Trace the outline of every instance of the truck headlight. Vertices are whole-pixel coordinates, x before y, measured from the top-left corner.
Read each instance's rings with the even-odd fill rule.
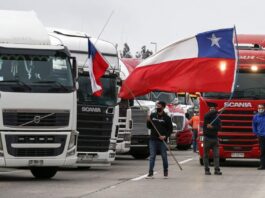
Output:
[[[71,131],[70,142],[69,140],[68,150],[72,148],[76,145],[77,135],[77,133],[73,131],[72,133]]]
[[[202,136],[200,136],[199,139],[202,143],[204,139],[204,137]]]
[[[111,150],[115,151],[116,149],[116,142],[110,142],[109,149],[110,150]]]

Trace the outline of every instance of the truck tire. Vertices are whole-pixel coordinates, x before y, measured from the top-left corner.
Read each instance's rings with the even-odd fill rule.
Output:
[[[180,150],[187,150],[191,148],[191,145],[189,144],[187,145],[177,145],[177,149]]]
[[[32,167],[30,170],[33,176],[38,179],[49,179],[53,177],[54,177],[58,170],[58,168],[56,167]]]
[[[204,165],[203,160],[202,158],[199,158],[199,162],[202,167]]]
[[[149,154],[143,154],[135,153],[130,154],[136,159],[145,159],[149,157]]]

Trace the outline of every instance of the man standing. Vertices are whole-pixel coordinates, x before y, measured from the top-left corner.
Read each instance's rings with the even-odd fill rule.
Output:
[[[161,155],[163,162],[164,177],[167,178],[168,176],[168,168],[167,151],[167,147],[165,143],[169,137],[173,130],[171,118],[164,112],[165,106],[166,108],[166,103],[162,101],[158,101],[156,104],[156,112],[151,114],[149,118],[148,116],[147,122],[147,126],[150,130],[151,128],[151,133],[149,141],[149,149],[150,153],[149,162],[149,173],[147,177],[148,178],[153,178],[153,169],[154,169],[157,150],[160,150]]]
[[[258,107],[258,112],[253,118],[252,126],[254,134],[258,137],[259,141],[260,151],[260,168],[259,166],[258,170],[264,170],[265,168],[265,117],[264,108],[264,104],[259,104]]]
[[[213,151],[214,164],[215,170],[214,174],[217,175],[222,175],[222,172],[220,171],[219,164],[219,151],[218,132],[221,127],[221,122],[219,118],[218,117],[218,112],[216,109],[217,105],[214,103],[209,102],[207,103],[210,108],[209,113],[205,114],[203,127],[203,135],[204,139],[203,140],[204,156],[203,158],[205,170],[205,175],[211,175],[210,169],[209,166],[209,152],[211,148]]]
[[[192,127],[193,137],[192,135],[193,147],[193,152],[197,152],[197,139],[198,135],[199,123],[199,119],[198,112],[194,112],[194,113],[193,117],[189,120],[189,125],[193,126]]]

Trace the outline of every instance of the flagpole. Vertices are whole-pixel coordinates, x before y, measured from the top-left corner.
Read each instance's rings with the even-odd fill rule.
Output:
[[[112,10],[112,11],[104,25],[97,38],[94,45],[96,49],[96,44],[99,39],[101,35],[104,31],[109,22],[111,18],[114,13],[114,10]],[[83,67],[85,67],[85,65],[87,62],[89,58],[90,57],[87,57],[84,62]],[[91,39],[89,38],[91,37],[87,36],[88,41]],[[109,61],[104,60],[107,62]],[[103,56],[102,57],[105,59]],[[111,66],[110,64],[109,66]]]
[[[180,170],[183,170],[181,166],[176,158],[172,152],[172,151],[169,146],[168,146],[164,140],[162,140],[162,141],[167,148],[170,153],[171,156],[178,166]],[[135,96],[131,90],[124,81],[124,84],[126,88],[132,96],[135,101],[136,99],[136,101],[140,107],[141,110],[143,110],[143,107],[142,106]],[[154,124],[150,118],[150,122],[159,136],[161,136],[161,135],[157,128]]]

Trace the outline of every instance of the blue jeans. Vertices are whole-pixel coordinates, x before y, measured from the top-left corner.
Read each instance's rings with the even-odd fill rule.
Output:
[[[149,149],[150,153],[149,162],[149,173],[153,173],[154,165],[155,167],[155,161],[158,148],[159,149],[163,162],[163,166],[164,172],[167,172],[168,170],[167,150],[167,148],[165,144],[161,141],[160,140],[150,139],[149,142]]]
[[[193,146],[193,151],[196,152],[197,150],[197,144],[198,130],[196,129],[192,129],[193,134],[192,138]]]
[[[265,136],[261,136],[257,138],[259,139],[260,152],[260,166],[264,168],[265,168]]]

